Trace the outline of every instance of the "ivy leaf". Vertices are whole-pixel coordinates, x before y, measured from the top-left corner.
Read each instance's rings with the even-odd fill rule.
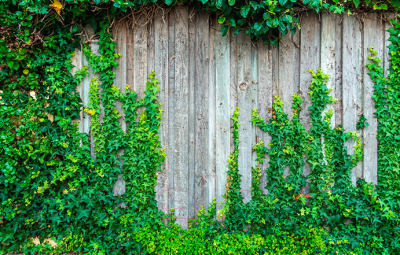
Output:
[[[221,35],[224,36],[226,35],[229,29],[230,28],[226,25],[225,25],[221,27]]]
[[[226,17],[222,15],[222,17],[221,15],[218,19],[219,24],[223,24],[225,22],[226,18]]]
[[[279,0],[279,4],[283,6],[284,5],[287,3],[287,0]]]
[[[392,0],[392,2],[391,2],[393,6],[400,7],[400,0]],[[367,5],[371,0],[366,0]]]
[[[387,10],[388,8],[387,4],[383,4],[380,6],[380,10],[381,9]]]
[[[175,0],[165,0],[165,2],[167,5],[171,5],[174,1]]]
[[[12,69],[14,64],[14,62],[12,61],[7,61],[7,64],[10,69]]]
[[[276,17],[274,17],[273,22],[273,27],[277,27],[279,24],[279,19]]]
[[[238,35],[240,33],[241,29],[239,28],[237,28],[236,30],[235,28],[234,35]]]
[[[235,0],[228,0],[228,4],[231,6],[233,6],[235,4]]]
[[[223,0],[217,0],[216,2],[216,6],[217,8],[221,8],[223,4]]]
[[[235,27],[236,27],[236,23],[235,19],[232,18],[228,20],[230,26]]]
[[[26,76],[27,75],[29,74],[29,70],[25,69],[24,68],[23,72]]]
[[[263,26],[262,27],[262,23],[258,22],[257,21],[254,25],[254,29],[257,31],[260,31]]]
[[[245,18],[246,18],[250,10],[250,5],[246,5],[242,7],[241,6],[240,12],[241,16]]]

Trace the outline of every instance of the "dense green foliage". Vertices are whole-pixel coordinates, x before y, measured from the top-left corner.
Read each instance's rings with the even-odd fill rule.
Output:
[[[123,94],[113,83],[118,55],[114,50],[115,44],[107,30],[114,15],[121,15],[132,6],[139,7],[148,2],[118,1],[94,1],[102,7],[95,16],[90,10],[95,6],[89,1],[66,0],[60,14],[46,1],[31,0],[17,1],[0,1],[0,168],[0,253],[21,251],[27,254],[73,251],[97,254],[137,254],[144,253],[167,254],[215,253],[320,254],[390,254],[399,253],[400,150],[399,107],[400,27],[397,23],[389,30],[391,62],[389,77],[385,78],[379,59],[372,57],[368,67],[375,86],[376,115],[378,119],[379,159],[378,186],[359,180],[356,188],[350,183],[350,170],[362,157],[361,141],[355,132],[347,133],[340,127],[330,127],[331,112],[323,113],[325,106],[333,101],[324,82],[327,77],[319,70],[313,73],[310,95],[312,100],[311,113],[312,128],[308,133],[299,120],[302,99],[296,94],[293,98],[293,118],[289,119],[279,98],[275,98],[272,120],[263,120],[254,109],[252,122],[272,137],[271,143],[265,146],[261,140],[255,147],[257,164],[252,171],[252,200],[244,205],[240,187],[241,177],[238,170],[239,142],[238,110],[232,115],[234,148],[229,158],[229,168],[224,207],[218,212],[214,202],[191,222],[189,230],[183,230],[174,223],[173,213],[166,215],[159,211],[156,205],[154,187],[165,156],[158,135],[162,109],[157,100],[158,84],[153,71],[149,76],[144,97],[140,99],[128,86]],[[212,11],[223,10],[219,21],[235,28],[244,28],[255,39],[260,36],[267,41],[276,42],[278,32],[283,33],[296,27],[294,3],[289,1],[250,2],[234,1],[223,2],[204,1],[192,3],[199,7]],[[70,59],[80,45],[78,36],[83,22],[89,22],[99,35],[100,54],[94,54],[87,45],[82,48],[89,64],[71,75],[72,63]],[[76,87],[88,72],[89,67],[99,76],[91,81],[89,106],[83,109]],[[91,115],[91,128],[96,156],[94,160],[90,154],[90,141],[88,135],[79,133],[76,122],[83,110]],[[113,197],[113,186],[122,172],[126,181],[127,193],[118,197]],[[319,3],[302,3],[315,10],[328,9],[339,12],[345,10],[341,2],[324,6]],[[128,126],[126,134],[117,123],[121,114],[114,105],[120,101]],[[306,178],[302,174],[306,156],[311,169],[309,191],[305,192]],[[353,138],[357,143],[354,155],[348,155],[344,142]],[[262,171],[266,171],[268,195],[260,191],[260,178]],[[270,159],[268,169],[263,169],[264,158],[267,153]],[[57,241],[58,247],[51,247],[45,240],[50,238]],[[38,236],[43,244],[35,246],[31,240]],[[358,127],[363,128],[368,124],[361,118]],[[104,111],[104,118],[100,118],[100,111]],[[286,168],[290,175],[284,175]],[[378,4],[370,2],[358,4]]]

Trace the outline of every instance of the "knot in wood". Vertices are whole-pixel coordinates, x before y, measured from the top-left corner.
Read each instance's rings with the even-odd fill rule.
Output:
[[[240,83],[239,88],[241,91],[245,91],[247,89],[248,85],[247,83],[243,81],[244,82]]]

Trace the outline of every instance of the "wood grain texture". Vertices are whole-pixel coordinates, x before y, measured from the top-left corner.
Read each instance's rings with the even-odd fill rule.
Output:
[[[216,193],[217,209],[222,208],[223,196],[225,193],[225,189],[227,177],[228,165],[227,159],[229,158],[230,150],[230,80],[230,36],[229,32],[226,36],[222,37],[221,33],[217,32],[215,36],[215,73],[216,101],[215,118],[216,146],[216,173],[217,177],[216,182]],[[217,31],[220,31],[220,25],[217,25]]]
[[[300,50],[300,97],[304,100],[301,107],[303,109],[300,113],[300,121],[304,126],[307,131],[309,131],[311,127],[310,116],[310,112],[308,109],[311,105],[311,99],[309,93],[310,89],[310,85],[312,81],[312,76],[308,70],[316,70],[321,67],[321,28],[319,19],[318,15],[311,12],[306,12],[301,19],[301,24],[302,28],[300,32],[301,41]],[[324,38],[322,36],[322,41]],[[309,171],[309,165],[308,168]]]
[[[299,54],[300,50],[299,43],[300,37],[299,33],[293,34],[289,33],[287,36],[283,37],[281,42],[279,44],[279,72],[278,70],[279,79],[277,89],[277,95],[282,99],[284,112],[287,113],[289,119],[292,120],[293,113],[291,108],[293,95],[298,93],[299,89]],[[289,167],[286,166],[284,170],[284,176],[289,176]]]
[[[175,24],[175,10],[171,10],[169,13],[168,24],[168,85],[168,95],[167,93],[168,101],[168,146],[167,150],[168,174],[168,206],[169,210],[175,207],[175,194],[174,189],[175,181],[174,177],[175,169],[175,118],[174,110],[175,112]]]
[[[362,93],[362,72],[363,68],[362,57],[362,34],[361,32],[362,26],[356,17],[351,16],[349,17],[345,17],[343,21],[343,50],[342,54],[343,66],[342,74],[343,78],[343,92],[342,96],[343,114],[343,128],[348,132],[356,131],[356,125],[359,119],[359,114],[362,109],[362,103],[361,99]],[[362,162],[359,162],[356,167],[352,171],[351,178],[353,185],[356,185],[357,178],[362,178]],[[354,140],[350,140],[345,143],[349,154],[354,154]]]
[[[334,15],[322,15],[321,30],[321,55],[321,70],[326,74],[330,76],[326,83],[327,88],[331,89],[330,96],[335,97],[335,73],[336,51],[336,37],[341,35],[336,35],[336,22],[335,24],[336,16]],[[330,110],[335,111],[333,104],[328,104],[323,113],[324,114]],[[331,126],[334,127],[335,125],[335,112],[331,119]]]
[[[168,18],[161,15],[156,15],[154,21],[154,58],[158,60],[154,62],[154,69],[156,73],[156,77],[159,81],[160,92],[159,95],[159,101],[163,110],[162,120],[159,128],[162,147],[165,148],[167,154],[163,165],[161,171],[158,176],[156,190],[156,194],[159,208],[166,213],[169,211],[168,203],[169,165],[169,155],[170,155],[168,139],[169,129],[168,130],[169,110],[169,98],[168,94],[169,90],[168,67],[168,26]],[[165,22],[164,19],[167,19]]]
[[[299,43],[300,36],[299,33],[293,34],[289,33],[288,35],[283,37],[281,42],[279,44],[279,78],[278,89],[277,93],[281,98],[284,105],[283,107],[284,111],[288,114],[289,119],[292,119],[293,113],[291,109],[292,103],[293,94],[298,93],[299,89],[299,54],[300,50]]]
[[[317,69],[321,67],[321,24],[318,15],[311,12],[306,12],[301,19],[301,24],[302,28],[300,32],[300,39],[301,43],[300,48],[300,76],[299,78],[300,82],[299,86],[300,90],[300,95],[303,100],[301,107],[300,118],[300,122],[304,125],[305,129],[309,132],[312,125],[310,121],[310,112],[308,108],[311,106],[311,98],[309,94],[310,89],[310,85],[312,81],[312,76],[309,70],[317,71]],[[303,175],[308,176],[311,172],[310,166],[307,162],[307,155],[304,159]],[[308,193],[308,190],[304,191]]]
[[[189,99],[188,90],[189,72],[188,65],[189,67],[188,26],[188,6],[182,7],[175,8],[175,19],[176,23],[175,30],[175,84],[174,88],[175,98],[175,107],[174,112],[175,118],[174,122],[175,144],[174,157],[175,163],[174,167],[175,213],[178,223],[185,228],[187,228],[189,212],[188,209],[189,204],[188,173],[189,148],[188,143],[188,139],[189,131],[188,127]]]
[[[364,147],[363,170],[363,176],[366,181],[376,183],[377,185],[378,152],[377,129],[377,120],[374,116],[375,110],[375,103],[372,97],[374,93],[374,83],[368,74],[368,68],[364,68],[363,101],[363,113],[369,124],[369,126],[363,129],[363,143]],[[375,55],[381,59],[383,58],[384,44],[383,35],[384,23],[379,19],[377,14],[371,13],[366,16],[364,27],[364,63],[369,62],[368,57],[371,56],[370,47],[373,47],[379,53]]]
[[[126,63],[127,65],[127,43],[126,28],[126,24],[122,22],[118,22],[115,27],[113,31],[113,36],[115,40],[116,45],[115,50],[117,54],[120,53],[122,57],[117,58],[118,67],[113,69],[116,74],[114,84],[120,89],[122,93],[125,93],[125,87],[127,84],[127,77],[126,72],[127,68]],[[125,114],[122,108],[122,103],[119,101],[116,102],[116,108],[121,116],[119,120],[120,125],[125,134],[126,133],[126,129]]]
[[[214,27],[217,22],[215,17],[211,17],[210,20],[209,58],[210,59],[209,66],[209,87],[208,94],[209,98],[208,105],[209,114],[208,116],[209,120],[208,125],[208,152],[209,158],[208,169],[208,174],[205,181],[205,190],[208,191],[208,201],[210,202],[216,198],[216,184],[217,180],[216,171],[216,110],[215,112],[216,104],[216,46],[215,42],[218,31]]]
[[[335,73],[334,77],[335,81],[335,98],[338,100],[334,103],[335,117],[335,126],[342,125],[343,112],[342,101],[342,91],[343,93],[342,86],[342,56],[343,50],[342,45],[343,45],[342,41],[343,23],[343,19],[344,15],[335,15],[335,32],[336,36],[335,41]]]
[[[140,98],[144,97],[144,92],[146,88],[145,84],[147,81],[148,73],[148,67],[147,69],[148,61],[148,49],[147,51],[148,43],[148,30],[147,25],[140,25],[134,28],[134,42],[133,53],[134,57],[133,68],[133,88]],[[144,17],[141,17],[138,22],[138,24],[144,24]]]
[[[188,144],[189,148],[188,163],[188,193],[189,197],[188,210],[188,217],[192,219],[195,215],[195,210],[197,202],[195,199],[195,192],[196,188],[195,177],[195,120],[196,116],[195,111],[195,95],[194,91],[195,85],[195,72],[196,66],[195,62],[196,40],[196,15],[188,19],[188,58],[189,63],[188,70],[188,89],[189,97],[188,101],[189,105],[188,120]],[[195,9],[191,7],[187,10],[191,13],[195,13]]]
[[[257,99],[255,97],[254,99],[253,88],[257,85],[253,83],[252,76],[252,66],[251,68],[252,60],[251,47],[252,47],[250,38],[246,33],[237,34],[237,53],[236,60],[238,64],[237,67],[237,81],[236,83],[238,96],[238,105],[240,114],[239,117],[240,126],[239,131],[239,139],[242,141],[247,141],[239,144],[239,149],[240,151],[238,159],[239,172],[242,176],[241,188],[245,204],[251,200],[251,168],[253,164],[252,156],[252,152],[255,141],[255,129],[250,121],[252,109]]]
[[[208,127],[209,119],[209,110],[208,106],[209,102],[209,64],[210,66],[209,57],[210,38],[209,35],[209,14],[205,12],[196,13],[195,64],[195,75],[194,92],[195,114],[194,120],[195,136],[194,174],[195,190],[194,198],[196,202],[195,209],[195,214],[197,215],[201,206],[208,207],[209,201],[208,192],[206,182],[208,178],[209,162],[209,131]]]

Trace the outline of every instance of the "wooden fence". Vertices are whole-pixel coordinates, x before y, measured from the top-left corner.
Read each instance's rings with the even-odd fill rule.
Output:
[[[115,24],[114,32],[118,52],[122,54],[116,74],[115,84],[123,91],[127,83],[143,97],[148,73],[152,70],[156,71],[161,91],[159,97],[164,109],[160,131],[163,145],[167,154],[156,189],[159,208],[166,211],[174,207],[179,223],[187,228],[187,219],[196,215],[201,206],[207,206],[215,197],[220,209],[225,187],[228,167],[227,160],[232,148],[230,117],[236,107],[240,107],[240,145],[239,168],[243,179],[241,186],[246,202],[250,200],[251,168],[255,163],[255,154],[252,149],[260,138],[268,145],[270,137],[253,126],[250,122],[253,107],[258,109],[261,116],[268,119],[272,117],[271,108],[274,95],[281,96],[285,111],[291,115],[290,107],[293,94],[300,94],[304,101],[300,118],[306,128],[310,129],[309,114],[306,109],[310,106],[309,87],[312,77],[308,70],[320,68],[330,76],[328,87],[332,88],[331,94],[339,100],[328,108],[334,109],[333,123],[344,127],[348,131],[355,131],[361,113],[368,119],[369,127],[361,131],[364,147],[364,160],[353,170],[352,179],[354,184],[357,177],[377,183],[377,122],[374,118],[373,86],[365,66],[370,55],[369,47],[375,47],[386,71],[389,64],[387,50],[389,34],[385,31],[391,25],[376,14],[353,16],[304,13],[301,17],[301,31],[284,37],[277,48],[260,43],[252,43],[249,36],[243,32],[235,36],[232,31],[223,38],[219,31],[220,25],[206,13],[196,13],[188,7],[177,7],[169,12],[156,15],[151,23],[133,28],[124,23]],[[89,83],[93,73],[78,86],[84,105],[88,104]],[[90,133],[90,116],[83,112],[79,127],[81,132]],[[78,50],[73,60],[77,69],[88,63]],[[122,116],[120,123],[125,131],[126,125]],[[348,143],[349,151],[353,153],[352,143]],[[310,173],[307,164],[304,169],[305,174]],[[92,42],[92,47],[95,51],[98,46]],[[265,186],[265,175],[261,184]],[[121,110],[120,102],[116,107]]]

